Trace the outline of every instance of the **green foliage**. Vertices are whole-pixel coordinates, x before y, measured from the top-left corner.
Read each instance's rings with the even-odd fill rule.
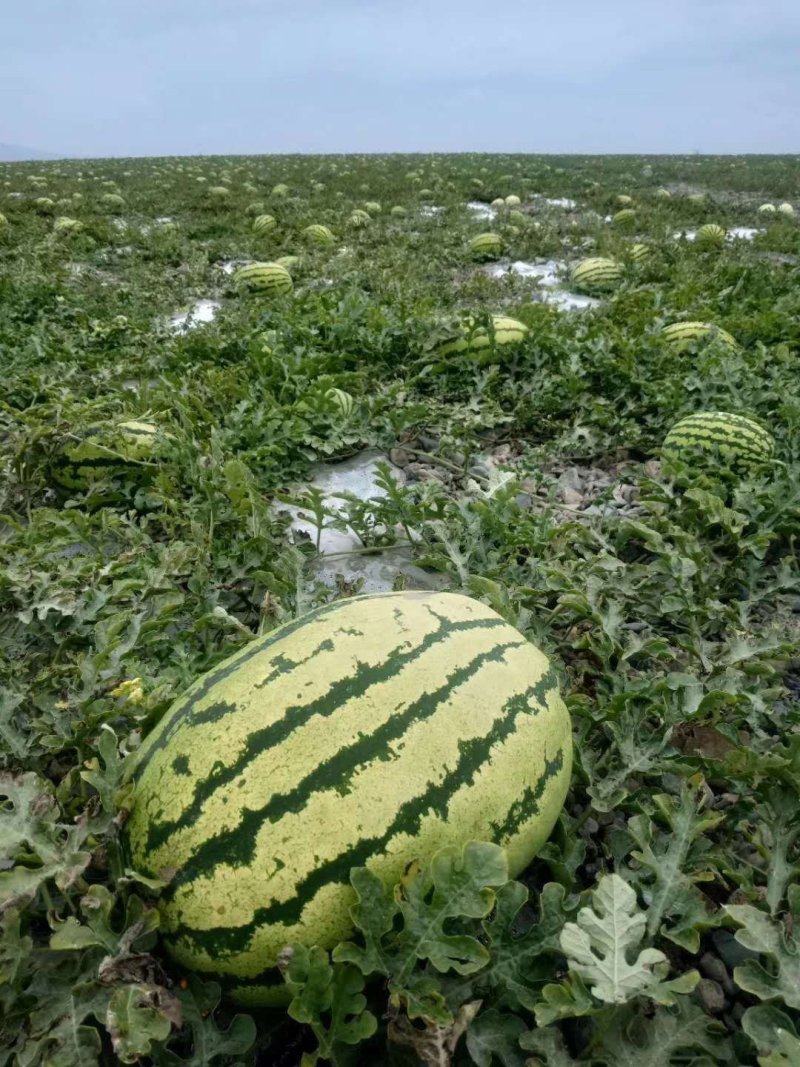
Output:
[[[800,230],[795,219],[757,215],[759,204],[797,196],[799,165],[792,157],[546,157],[467,154],[463,156],[212,158],[0,165],[0,356],[4,372],[0,416],[0,1064],[250,1064],[317,1056],[339,1062],[467,1064],[705,1065],[797,1062],[800,835],[800,581],[796,553],[800,514]],[[557,828],[533,865],[509,882],[497,851],[448,855],[389,894],[366,871],[354,872],[356,934],[330,956],[307,945],[292,956],[295,1014],[236,1015],[213,986],[182,975],[158,946],[158,885],[131,870],[117,842],[130,790],[128,760],[149,728],[195,678],[258,634],[360,585],[344,565],[337,581],[320,581],[316,539],[293,535],[285,503],[300,505],[318,531],[353,534],[360,559],[386,562],[387,586],[433,582],[484,600],[554,659],[573,719],[576,756],[571,791]],[[775,433],[775,460],[746,474],[659,464],[662,439],[681,417],[709,409],[744,413]],[[527,276],[492,277],[464,251],[488,228],[499,232],[509,261],[564,263],[595,255],[625,264],[619,285],[588,312],[556,309]],[[163,430],[164,451],[143,483],[116,467],[83,491],[60,488],[53,474],[61,448],[92,427],[136,419]],[[485,327],[496,314],[519,319],[529,334],[494,366],[455,352],[437,364],[430,356],[458,320]],[[331,501],[307,483],[315,463],[335,463],[369,447],[397,462],[380,467],[379,496]],[[291,297],[239,300],[223,263],[295,256]],[[676,321],[713,322],[738,340],[735,348],[713,340],[678,354],[660,341],[662,327]],[[754,240],[727,241],[712,253],[672,234],[707,223],[760,228]],[[629,195],[648,258],[632,262],[631,239],[603,219],[619,210],[618,195]],[[202,294],[220,304],[214,320],[175,330],[169,318]],[[514,194],[522,204],[487,224],[465,205]],[[304,247],[303,229],[316,222],[337,235],[333,247]],[[252,231],[254,208],[277,219],[267,238]],[[385,205],[360,229],[346,221],[367,203]],[[53,215],[75,218],[82,227],[54,239]],[[574,199],[566,211],[542,198]]]

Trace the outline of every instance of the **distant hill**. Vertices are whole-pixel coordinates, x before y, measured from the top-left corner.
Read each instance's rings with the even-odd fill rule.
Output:
[[[60,158],[52,154],[24,146],[4,143],[0,143],[0,162],[16,162],[42,160],[46,160]]]

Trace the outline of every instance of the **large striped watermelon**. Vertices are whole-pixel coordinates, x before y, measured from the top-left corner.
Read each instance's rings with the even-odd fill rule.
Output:
[[[280,950],[293,941],[330,947],[350,933],[350,868],[365,865],[391,885],[412,860],[427,861],[441,846],[490,839],[507,848],[512,875],[524,870],[548,836],[563,804],[571,768],[571,722],[559,695],[557,674],[543,654],[491,609],[462,595],[404,591],[339,600],[254,641],[199,680],[172,707],[141,747],[126,836],[133,868],[170,881],[163,897],[162,928],[168,950],[181,965],[220,979],[229,995],[243,1003],[276,1003],[283,997],[273,969]]]
[[[253,291],[278,295],[283,295],[292,291],[293,285],[292,277],[286,267],[276,262],[260,262],[246,265],[238,269],[234,275],[234,282],[240,290]]]
[[[576,288],[589,292],[603,291],[612,288],[621,281],[623,274],[623,267],[614,260],[601,257],[592,257],[583,260],[577,264],[572,273],[572,281]]]
[[[710,462],[718,470],[721,465],[733,470],[745,470],[769,461],[774,453],[774,440],[772,434],[759,423],[749,417],[727,412],[712,411],[694,414],[681,419],[668,433],[663,442],[662,453],[666,459],[677,458],[691,464],[698,461],[704,466]]]

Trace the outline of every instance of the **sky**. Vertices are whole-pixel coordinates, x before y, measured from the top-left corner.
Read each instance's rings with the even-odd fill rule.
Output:
[[[0,24],[0,139],[60,155],[80,157],[295,152],[509,151],[569,153],[800,152],[800,0],[343,0],[7,0]]]

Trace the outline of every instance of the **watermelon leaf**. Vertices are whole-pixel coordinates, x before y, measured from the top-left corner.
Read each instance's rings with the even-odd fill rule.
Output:
[[[625,1010],[618,1011],[610,1017],[608,1027],[602,1030],[600,1060],[609,1067],[670,1067],[677,1063],[708,1064],[716,1060],[728,1061],[731,1051],[723,1024],[710,1018],[687,997],[676,997],[673,1008],[657,1007],[653,1015]]]
[[[645,888],[643,894],[649,902],[646,926],[647,937],[652,940],[659,932],[690,952],[698,952],[701,928],[710,924],[703,898],[694,883],[714,879],[707,865],[711,843],[705,835],[722,821],[724,815],[703,811],[708,795],[703,791],[684,785],[679,799],[660,793],[653,796],[654,818],[646,814],[635,815],[628,820],[628,831],[637,847],[630,853],[639,867],[636,878]],[[661,830],[655,819],[667,827]]]
[[[188,1029],[191,1035],[190,1048],[187,1059],[172,1049],[162,1051],[158,1063],[170,1067],[203,1067],[214,1062],[218,1057],[241,1056],[249,1050],[256,1038],[256,1028],[254,1020],[246,1014],[235,1014],[226,1030],[219,1029],[213,1016],[219,1005],[221,989],[218,983],[200,981],[195,975],[188,978],[188,988],[180,990],[177,995],[180,1002],[183,1022],[182,1038]]]
[[[742,1018],[742,1028],[753,1042],[759,1053],[758,1062],[761,1067],[792,1067],[800,1062],[800,1041],[794,1024],[787,1014],[771,1004],[763,1004],[747,1009]]]
[[[478,1015],[467,1030],[466,1041],[468,1051],[474,1063],[479,1067],[491,1067],[498,1062],[505,1067],[524,1067],[524,1058],[520,1051],[519,1042],[520,1035],[525,1031],[525,1023],[518,1016],[491,1009]]]
[[[133,1063],[150,1053],[152,1043],[167,1040],[173,1022],[180,1026],[180,1011],[177,1001],[156,987],[129,985],[116,988],[108,1004],[105,1021],[115,1054],[122,1063]]]
[[[591,906],[580,908],[576,922],[566,922],[560,936],[561,949],[566,956],[571,974],[585,982],[596,999],[605,1003],[622,1004],[639,995],[646,995],[663,1004],[673,1004],[675,993],[690,992],[699,978],[696,972],[690,972],[673,981],[665,982],[669,967],[665,954],[657,949],[640,947],[646,931],[647,915],[638,908],[634,891],[619,875],[611,874],[602,877],[593,893]],[[582,997],[576,1002],[577,1014],[584,1014],[585,1001]]]
[[[292,945],[283,956],[279,965],[292,996],[288,1012],[293,1019],[309,1026],[318,1042],[317,1051],[303,1056],[302,1067],[312,1067],[321,1059],[336,1064],[342,1063],[341,1046],[354,1046],[372,1036],[377,1031],[377,1019],[366,1007],[366,999],[363,994],[364,978],[357,968],[349,964],[332,966],[327,952],[317,947],[308,949],[301,945]]]
[[[725,910],[742,928],[737,931],[735,939],[750,950],[771,958],[770,971],[756,960],[748,960],[736,968],[734,974],[736,984],[763,1000],[781,999],[788,1008],[800,1008],[800,936],[796,932],[800,926],[800,885],[794,884],[788,890],[790,917],[787,923],[775,920],[764,912],[750,905],[726,905]]]

